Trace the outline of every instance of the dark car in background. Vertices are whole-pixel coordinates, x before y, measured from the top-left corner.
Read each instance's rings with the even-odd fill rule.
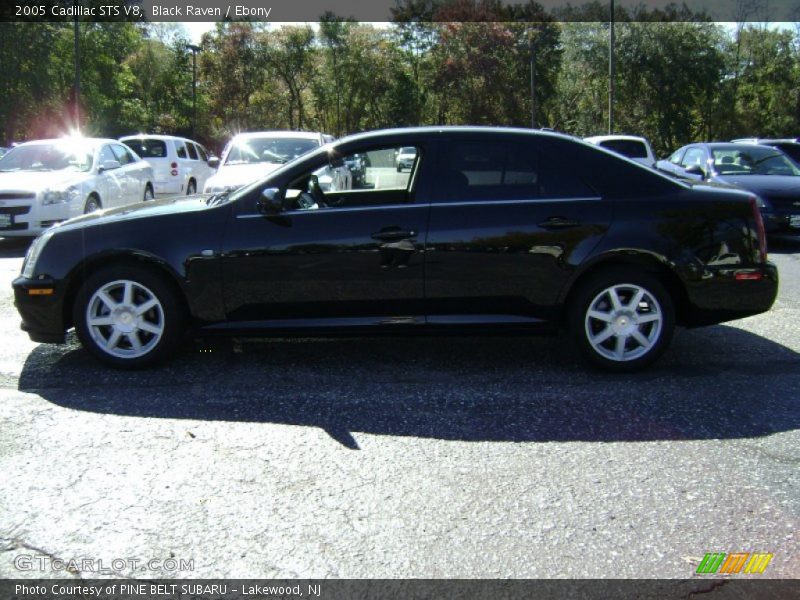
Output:
[[[736,143],[753,143],[771,147],[782,151],[793,160],[796,164],[800,165],[800,140],[797,138],[783,138],[779,139],[771,138],[744,138],[733,140]]]
[[[767,259],[763,224],[753,196],[745,192],[686,184],[596,147],[559,134],[501,128],[437,127],[380,131],[349,137],[290,162],[249,186],[207,197],[163,200],[80,217],[50,229],[32,244],[13,288],[23,327],[35,342],[62,342],[72,326],[85,347],[98,358],[119,368],[149,365],[173,351],[184,335],[324,335],[366,332],[390,335],[445,332],[534,332],[564,326],[584,356],[609,370],[632,370],[650,364],[668,347],[675,325],[700,326],[768,311],[777,293],[778,272]],[[369,158],[368,187],[323,191],[316,177],[320,169],[342,165],[357,154]],[[414,149],[411,171],[397,172],[391,158],[398,149]]]
[[[800,167],[780,150],[764,145],[738,143],[697,143],[682,147],[666,160],[658,161],[656,168],[680,177],[735,186],[756,194],[767,232],[779,234],[800,234]]]

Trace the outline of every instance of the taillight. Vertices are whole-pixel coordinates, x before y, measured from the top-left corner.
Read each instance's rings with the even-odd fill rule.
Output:
[[[753,214],[753,217],[755,221],[758,238],[758,242],[759,262],[763,263],[767,261],[767,248],[765,227],[762,216],[755,197],[750,197],[750,203]]]
[[[173,169],[177,169],[178,165],[177,162],[172,162],[170,166],[172,170]]]

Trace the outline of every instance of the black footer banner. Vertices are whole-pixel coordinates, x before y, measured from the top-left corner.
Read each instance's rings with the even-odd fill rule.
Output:
[[[229,579],[210,580],[60,579],[0,580],[0,600],[228,600],[257,599],[384,600],[448,599],[515,600],[520,599],[551,600],[636,599],[769,600],[800,599],[800,580],[738,579],[717,579],[698,578],[687,580],[373,580],[263,580]]]

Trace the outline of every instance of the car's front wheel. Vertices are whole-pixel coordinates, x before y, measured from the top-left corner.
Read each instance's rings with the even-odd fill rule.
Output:
[[[583,355],[596,365],[615,371],[633,371],[644,367],[655,361],[668,347],[674,330],[675,316],[672,298],[658,279],[653,275],[620,269],[602,273],[583,284],[574,297],[570,307],[569,324],[572,336]]]
[[[85,348],[102,361],[113,366],[123,368],[135,368],[149,365],[167,356],[179,343],[183,330],[183,312],[176,296],[170,285],[158,274],[142,267],[134,266],[123,268],[110,268],[102,270],[89,277],[78,293],[73,311],[73,318],[78,336]]]
[[[88,214],[98,210],[102,207],[99,199],[96,195],[92,194],[87,199],[85,203],[84,210],[84,214]]]

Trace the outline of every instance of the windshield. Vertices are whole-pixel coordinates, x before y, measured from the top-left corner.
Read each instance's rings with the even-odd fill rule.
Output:
[[[728,148],[712,149],[715,170],[722,175],[771,175],[800,176],[800,169],[784,154],[772,148],[754,145],[743,148]]]
[[[320,146],[317,140],[303,138],[268,138],[252,138],[235,141],[224,159],[224,165],[267,163],[286,163]]]
[[[67,170],[85,172],[91,169],[93,158],[91,148],[70,143],[55,143],[53,144],[41,144],[23,145],[12,149],[0,159],[0,171],[4,172],[21,171],[52,171]]]

